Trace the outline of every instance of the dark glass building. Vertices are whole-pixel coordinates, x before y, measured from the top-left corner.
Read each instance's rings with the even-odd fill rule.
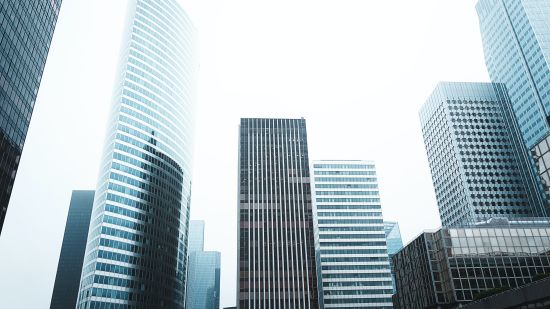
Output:
[[[522,286],[533,281],[542,275],[550,273],[550,224],[546,221],[530,221],[526,219],[521,221],[509,221],[505,219],[493,219],[479,226],[444,228],[434,231],[426,231],[398,252],[392,259],[395,268],[397,293],[394,297],[394,307],[411,309],[422,308],[455,308],[462,304],[470,302],[489,292]]]
[[[240,124],[239,171],[238,283],[237,300],[239,309],[258,308],[318,308],[317,277],[316,273],[312,205],[306,126],[305,119],[254,119],[242,119]]]
[[[0,4],[0,234],[2,229],[19,163],[36,99],[62,0],[37,1],[2,0]]]
[[[516,309],[539,308],[550,308],[550,277],[546,277],[517,288],[505,290],[499,293],[492,294],[482,298],[481,299],[467,304],[461,307],[463,309],[482,309],[499,308]]]
[[[72,194],[64,235],[58,266],[50,308],[53,309],[74,309],[77,301],[81,273],[85,252],[89,226],[93,205],[95,191],[91,190],[74,190]]]

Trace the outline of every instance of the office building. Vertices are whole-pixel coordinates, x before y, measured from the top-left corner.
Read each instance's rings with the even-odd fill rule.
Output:
[[[189,222],[188,243],[188,253],[204,251],[204,238],[205,222],[201,220],[192,220]]]
[[[401,249],[403,245],[401,236],[398,222],[388,221],[384,221],[384,228],[386,239],[388,251],[390,258]]]
[[[204,231],[205,221],[191,220],[189,226],[189,241],[188,250],[189,254],[188,263],[188,274],[186,298],[186,309],[218,309],[220,298],[220,273],[221,253],[212,251],[204,251]]]
[[[540,177],[539,181],[541,182],[542,188],[550,204],[550,135],[549,135],[539,142],[532,148],[531,153],[535,163],[535,167]],[[547,208],[547,214],[550,214],[550,209]]]
[[[314,197],[316,208],[319,260],[324,308],[392,308],[392,280],[375,166],[372,161],[339,160],[313,161]]]
[[[80,279],[84,257],[88,232],[93,205],[94,195],[95,191],[91,190],[74,190],[72,194],[65,229],[59,260],[51,302],[50,309],[74,309],[77,299],[79,288]]]
[[[444,228],[434,231],[426,231],[407,245],[392,258],[396,273],[397,292],[394,296],[394,308],[455,308],[478,298],[491,291],[519,287],[531,282],[544,274],[550,273],[550,224],[542,219],[510,221],[501,218],[491,220],[476,226]]]
[[[476,7],[478,15],[486,64],[492,82],[506,85],[519,127],[527,147],[531,149],[550,133],[549,119],[550,113],[550,47],[547,43],[550,39],[550,2],[542,0],[479,0]]]
[[[492,81],[505,84],[526,146],[531,152],[540,176],[539,183],[550,202],[550,162],[547,153],[550,140],[550,48],[547,43],[550,39],[550,24],[546,21],[550,20],[550,2],[542,0],[479,0],[477,8],[487,68]]]
[[[0,233],[1,233],[17,171],[34,107],[61,5],[62,0],[40,1],[28,1],[6,0],[0,2]]]
[[[318,308],[317,282],[315,259],[313,220],[306,126],[305,119],[268,119],[249,118],[241,119],[239,141],[239,162],[238,245],[237,300],[239,309],[258,308],[283,308],[308,309]]]
[[[199,251],[197,252],[191,252],[189,256],[189,265],[188,282],[187,297],[186,302],[187,304],[186,309],[218,309],[220,301],[220,270],[221,256],[220,252],[210,251]]]
[[[520,287],[511,289],[503,289],[503,291],[498,293],[487,293],[488,295],[476,301],[471,302],[461,307],[464,309],[479,309],[502,308],[516,309],[539,308],[550,308],[550,277],[547,276],[546,278],[542,278]]]
[[[396,293],[395,286],[395,270],[391,262],[393,257],[403,246],[402,240],[401,236],[398,222],[384,221],[384,228],[386,237],[386,241],[388,249],[388,253],[390,260],[390,264],[392,271],[393,292]]]
[[[533,217],[545,215],[546,199],[538,184],[538,176],[530,164],[530,158],[521,138],[504,85],[485,83],[446,83],[439,83],[420,111],[421,125],[441,219],[443,226],[464,225],[487,220],[493,217]]]
[[[177,0],[131,0],[129,4],[129,16],[127,26],[127,38],[122,48],[121,69],[115,93],[95,198],[82,274],[77,308],[184,308],[187,267],[187,235],[190,209],[191,169],[194,81],[197,70],[194,57],[194,27]]]

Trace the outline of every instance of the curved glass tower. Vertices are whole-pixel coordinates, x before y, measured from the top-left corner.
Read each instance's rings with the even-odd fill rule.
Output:
[[[194,29],[189,19],[176,0],[130,0],[127,40],[123,47],[119,84],[115,92],[102,163],[96,192],[80,286],[77,308],[183,308],[185,295],[186,251],[191,182],[190,173],[193,99],[196,68],[193,49]]]

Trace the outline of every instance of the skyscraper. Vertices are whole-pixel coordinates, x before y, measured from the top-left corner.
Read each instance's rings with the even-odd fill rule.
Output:
[[[505,83],[525,144],[530,150],[542,139],[550,133],[549,119],[550,113],[550,46],[548,42],[550,38],[550,3],[545,0],[479,0],[476,8],[478,14],[486,64],[492,83]]]
[[[493,83],[505,83],[526,146],[531,152],[540,175],[540,180],[548,199],[550,200],[550,156],[548,152],[550,141],[550,49],[548,43],[550,39],[550,2],[543,0],[479,0],[477,8],[487,69]]]
[[[122,49],[123,53],[119,83],[115,89],[114,98],[88,237],[77,308],[133,307],[146,308],[184,308],[186,267],[187,267],[187,235],[190,207],[191,171],[192,116],[196,65],[194,59],[194,29],[189,18],[176,0],[131,0],[129,4],[127,40]]]
[[[392,258],[399,250],[403,248],[403,244],[401,236],[398,222],[384,221],[384,228],[385,232],[389,258],[390,258],[390,264],[392,272],[393,292],[394,293],[396,292],[395,283],[395,269],[392,263]]]
[[[318,246],[320,260],[318,262],[320,267],[324,308],[392,308],[392,296],[393,292],[391,272],[387,248],[375,164],[370,161],[329,160],[331,161],[313,161],[314,193],[317,212]]]
[[[189,257],[189,265],[187,299],[186,301],[187,305],[186,309],[218,309],[220,302],[220,272],[221,256],[220,252],[214,251],[202,251],[198,252],[192,252]]]
[[[384,221],[384,228],[388,250],[388,255],[392,256],[400,250],[403,246],[403,244],[401,236],[398,222],[388,221]]]
[[[189,254],[193,252],[202,251],[204,250],[204,236],[205,222],[201,220],[191,220],[189,224],[188,243],[188,252]]]
[[[241,119],[239,147],[239,198],[238,211],[239,215],[238,240],[238,283],[237,300],[239,309],[258,308],[318,308],[317,279],[315,261],[313,221],[306,124],[304,119],[250,119]]]
[[[0,2],[0,155],[0,233],[1,233],[18,167],[46,61],[60,9],[62,0],[40,1],[28,1],[6,0]]]
[[[63,240],[51,302],[50,309],[61,309],[74,308],[77,300],[79,288],[80,279],[86,246],[86,243],[92,210],[95,190],[75,190],[72,193]]]
[[[538,177],[530,165],[529,156],[521,139],[520,131],[514,117],[504,85],[485,83],[440,83],[421,109],[420,114],[423,134],[441,219],[444,226],[471,224],[494,217],[530,217],[541,216],[545,214],[546,199],[537,182]]]
[[[204,251],[204,221],[198,221],[194,220],[190,221],[189,238],[189,254],[186,309],[218,309],[220,298],[220,270],[221,256],[220,252],[210,251]]]

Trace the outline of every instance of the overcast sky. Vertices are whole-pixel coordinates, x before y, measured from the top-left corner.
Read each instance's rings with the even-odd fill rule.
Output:
[[[424,229],[437,228],[440,223],[420,128],[418,110],[439,81],[487,81],[474,0],[392,0],[376,1],[360,0],[304,1],[187,0],[182,2],[194,21],[199,35],[200,67],[191,218],[206,220],[206,249],[222,251],[221,307],[235,305],[237,208],[237,173],[238,125],[240,117],[304,117],[307,121],[310,159],[369,159],[377,162],[384,218],[399,221],[404,242],[410,241]],[[49,308],[50,301],[71,193],[72,189],[95,189],[107,119],[118,61],[127,0],[63,0],[62,7],[0,241],[0,308]]]

